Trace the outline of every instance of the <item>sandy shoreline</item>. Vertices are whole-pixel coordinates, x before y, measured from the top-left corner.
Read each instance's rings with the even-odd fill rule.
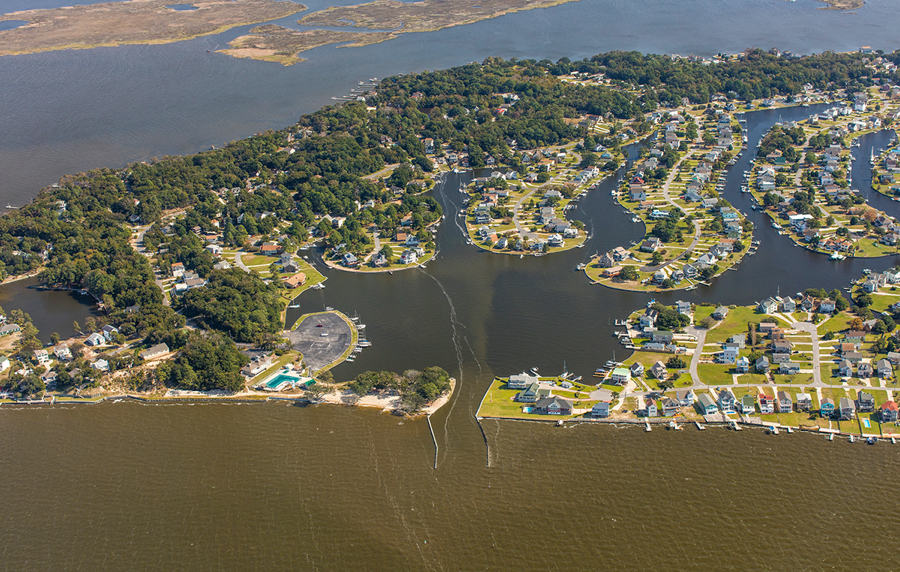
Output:
[[[110,394],[93,398],[71,398],[67,396],[46,396],[41,399],[4,403],[9,405],[49,404],[62,405],[73,403],[95,404],[109,400],[131,399],[144,403],[213,402],[252,402],[285,401],[316,404],[322,403],[338,405],[378,408],[386,412],[398,411],[400,406],[400,395],[369,395],[358,398],[352,391],[336,391],[324,395],[316,402],[298,395],[289,395],[255,391],[247,391],[231,394],[221,391],[202,392],[198,391],[170,390],[162,397],[125,393]],[[450,377],[451,387],[450,391],[410,417],[429,416],[433,414],[448,402],[452,396],[456,385],[456,379]]]

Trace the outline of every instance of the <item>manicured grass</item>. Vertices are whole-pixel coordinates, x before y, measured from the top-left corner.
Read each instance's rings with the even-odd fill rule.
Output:
[[[242,255],[241,259],[244,264],[249,267],[258,266],[267,266],[274,262],[277,262],[281,258],[262,255],[246,254],[246,253]]]
[[[495,378],[488,389],[482,404],[476,415],[480,417],[500,417],[526,419],[535,419],[554,420],[559,418],[566,419],[574,416],[551,416],[526,413],[522,410],[523,406],[534,405],[516,402],[512,399],[519,390],[505,388],[505,381]]]
[[[707,343],[717,342],[722,343],[735,334],[744,333],[748,333],[748,323],[775,322],[780,325],[784,325],[782,321],[773,316],[759,313],[754,308],[741,306],[729,310],[727,317],[716,327],[708,332],[706,339]]]
[[[837,334],[837,333],[848,329],[850,321],[852,320],[852,316],[846,312],[840,312],[818,326],[818,334],[821,336],[830,331]]]
[[[775,384],[782,384],[791,383],[799,385],[805,385],[813,382],[813,373],[799,373],[794,375],[787,375],[773,374]]]
[[[732,370],[733,366],[726,364],[698,364],[698,375],[701,381],[710,386],[729,385],[733,385]]]

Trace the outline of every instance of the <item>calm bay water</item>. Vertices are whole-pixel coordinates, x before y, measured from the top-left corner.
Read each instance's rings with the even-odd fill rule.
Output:
[[[126,403],[45,408],[0,407],[0,474],[10,499],[0,507],[0,568],[15,570],[481,570],[666,567],[747,570],[892,569],[899,518],[891,502],[900,447],[835,444],[810,435],[767,436],[759,432],[637,430],[594,426],[559,429],[533,423],[484,423],[490,454],[473,415],[491,378],[538,365],[545,374],[567,370],[586,376],[618,349],[610,324],[650,298],[589,285],[573,268],[592,254],[639,239],[644,230],[609,199],[612,178],[583,200],[574,215],[594,233],[586,248],[540,258],[497,257],[468,246],[455,222],[460,175],[451,175],[435,193],[448,216],[439,234],[439,257],[425,269],[381,277],[327,271],[327,289],[302,294],[300,313],[332,306],[367,322],[372,348],[334,371],[342,380],[368,369],[402,369],[440,364],[460,379],[453,400],[432,418],[438,453],[426,423],[350,408],[230,405],[148,406]],[[708,54],[754,46],[804,52],[854,49],[862,44],[892,50],[899,8],[887,0],[871,0],[855,14],[812,10],[819,3],[744,0],[661,2],[615,0],[603,4],[584,1],[357,49],[320,48],[304,55],[310,60],[289,68],[206,53],[246,30],[165,46],[142,46],[0,58],[0,200],[19,204],[66,172],[197,150],[289,123],[370,77],[454,65],[491,56],[576,59],[609,49]],[[750,157],[742,158],[724,194],[759,224],[760,252],[704,290],[656,296],[666,304],[678,298],[739,304],[812,286],[840,287],[866,267],[883,270],[895,260],[832,262],[792,246],[748,206],[737,179]],[[62,334],[88,311],[65,293],[36,293],[27,282],[0,288],[0,306],[28,310],[46,338],[54,330]],[[801,118],[816,110],[800,108],[748,115],[752,143],[775,121]],[[866,138],[854,184],[863,190],[869,146],[884,147],[886,134]],[[900,216],[899,205],[871,193],[870,203]],[[8,1],[7,10],[35,7],[34,2]]]

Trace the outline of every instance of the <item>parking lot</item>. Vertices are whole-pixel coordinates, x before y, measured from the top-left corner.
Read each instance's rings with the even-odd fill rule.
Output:
[[[318,370],[340,358],[350,347],[352,340],[352,329],[337,313],[329,312],[322,314],[318,314],[306,317],[295,330],[287,333],[293,348],[303,354],[307,366],[314,371]]]

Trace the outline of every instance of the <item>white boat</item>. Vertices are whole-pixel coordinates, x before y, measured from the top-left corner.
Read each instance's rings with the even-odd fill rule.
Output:
[[[831,260],[844,260],[846,257],[837,252],[835,252],[830,256]]]
[[[776,229],[780,229],[782,228],[781,225],[775,222],[773,222],[772,225],[772,227]]]
[[[292,309],[298,308],[301,306],[298,304],[291,304],[293,305],[288,305],[287,308]]]

